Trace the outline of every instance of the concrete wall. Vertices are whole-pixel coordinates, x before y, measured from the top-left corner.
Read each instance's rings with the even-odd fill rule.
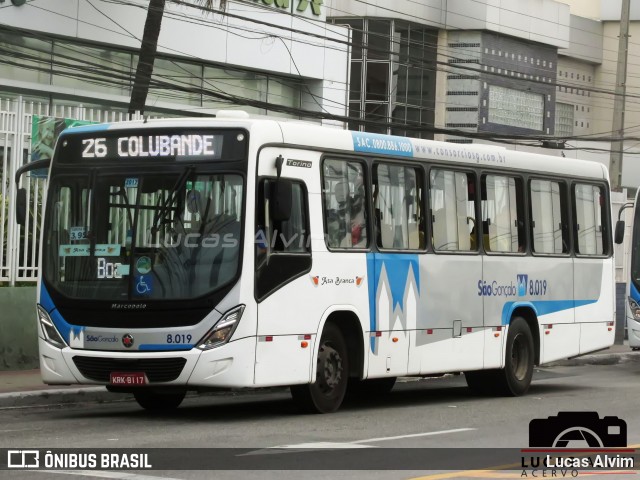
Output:
[[[390,18],[401,19],[441,29],[454,30],[486,30],[561,48],[568,48],[570,36],[570,10],[567,4],[551,0],[418,0],[379,0],[372,2],[345,0],[324,0],[327,10],[327,17],[343,18],[348,16]]]
[[[0,370],[21,370],[38,368],[37,326],[35,309],[36,295],[36,287],[10,287],[0,288]]]

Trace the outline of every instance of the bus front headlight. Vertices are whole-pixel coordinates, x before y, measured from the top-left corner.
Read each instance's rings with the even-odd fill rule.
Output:
[[[629,307],[632,315],[634,319],[640,321],[640,307],[636,301],[630,297],[628,297]]]
[[[62,348],[66,347],[66,343],[65,343],[46,310],[38,304],[37,307],[37,311],[39,322],[40,327],[43,333],[45,340],[49,343],[57,348],[63,349]]]
[[[208,350],[224,344],[228,342],[236,328],[242,316],[245,307],[244,305],[240,305],[225,313],[222,317],[198,344],[198,348],[202,350]]]

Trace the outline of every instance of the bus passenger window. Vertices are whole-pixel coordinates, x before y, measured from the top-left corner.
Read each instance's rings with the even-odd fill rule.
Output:
[[[607,222],[606,215],[606,208],[601,207],[606,204],[606,199],[603,188],[599,186],[583,184],[576,184],[574,192],[575,228],[575,236],[577,240],[577,253],[585,255],[605,255],[608,249],[608,235],[605,235]]]
[[[353,161],[337,160],[326,160],[323,165],[324,199],[324,209],[326,229],[326,238],[327,246],[331,248],[364,248],[368,246],[366,197],[366,189],[364,179],[364,169],[362,164]]]
[[[379,247],[389,249],[416,250],[425,248],[424,220],[422,210],[422,182],[420,172],[415,168],[397,165],[378,164],[374,168],[374,192],[375,218],[378,234],[377,242]]]
[[[530,208],[531,224],[532,250],[537,253],[556,254],[569,253],[569,245],[566,197],[566,186],[562,183],[556,181],[538,180],[531,180],[530,187],[530,197],[531,203]]]
[[[483,243],[486,251],[506,253],[521,253],[526,251],[526,237],[524,229],[524,200],[522,188],[522,180],[518,178],[494,175],[485,175],[482,180],[482,213]]]
[[[475,226],[475,179],[474,174],[437,169],[433,169],[430,173],[430,201],[432,228],[432,238],[434,249],[444,251],[474,251],[477,247],[477,230]]]

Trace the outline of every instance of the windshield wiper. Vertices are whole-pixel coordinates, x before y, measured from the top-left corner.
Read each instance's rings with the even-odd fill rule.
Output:
[[[171,209],[171,205],[176,201],[179,191],[183,188],[194,169],[194,167],[187,167],[180,176],[167,197],[167,198],[160,208],[156,211],[150,230],[153,236],[159,231],[161,225],[164,225],[168,213]]]

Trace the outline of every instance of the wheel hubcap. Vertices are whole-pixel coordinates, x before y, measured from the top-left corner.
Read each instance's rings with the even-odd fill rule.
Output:
[[[529,362],[529,350],[527,347],[527,343],[524,335],[520,333],[514,339],[511,354],[511,364],[513,373],[516,378],[521,381],[524,379],[527,373]]]
[[[317,377],[317,381],[321,391],[326,395],[330,395],[337,388],[341,381],[343,370],[342,359],[339,353],[328,344],[323,344],[318,354]]]

